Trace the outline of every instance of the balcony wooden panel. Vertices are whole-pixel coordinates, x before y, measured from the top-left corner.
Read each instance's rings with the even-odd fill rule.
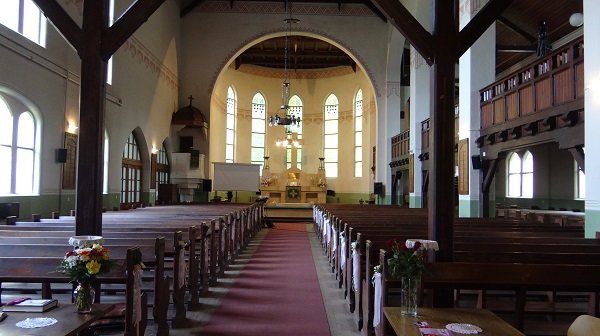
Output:
[[[527,115],[532,113],[536,110],[534,109],[535,105],[534,103],[533,86],[531,85],[527,85],[526,87],[522,88],[519,92],[521,100],[521,115]]]
[[[392,161],[396,160],[405,155],[409,154],[410,135],[410,131],[407,130],[393,137],[392,138]]]
[[[568,105],[584,97],[584,77],[583,38],[580,37],[545,57],[527,64],[517,71],[502,78],[480,90],[481,122],[482,130],[486,129],[497,130],[499,125],[506,124],[510,127],[520,118],[545,111],[553,110],[560,105]]]
[[[580,98],[584,97],[584,63],[580,63],[576,65],[575,66],[575,96],[576,98]]]
[[[552,103],[552,89],[550,77],[547,77],[535,83],[536,110],[537,111],[551,107]]]
[[[519,116],[518,92],[514,92],[509,94],[506,97],[506,104],[507,116],[508,120],[512,120],[518,118]]]
[[[554,104],[561,104],[572,100],[573,95],[571,91],[572,85],[572,73],[570,68],[567,68],[554,74]]]
[[[505,104],[504,99],[500,98],[502,99],[498,99],[493,102],[494,118],[494,125],[499,124],[501,124],[505,122]]]
[[[491,127],[493,123],[493,107],[490,103],[486,105],[482,106],[481,123],[482,128],[484,128]]]

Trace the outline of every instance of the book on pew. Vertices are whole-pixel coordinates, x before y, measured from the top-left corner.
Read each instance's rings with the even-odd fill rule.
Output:
[[[9,302],[4,306],[2,307],[4,312],[44,312],[58,305],[58,301],[55,299],[32,299],[26,298],[24,299],[17,299]]]

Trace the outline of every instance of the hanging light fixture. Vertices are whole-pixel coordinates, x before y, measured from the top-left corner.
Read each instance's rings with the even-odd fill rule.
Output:
[[[290,89],[290,83],[288,71],[289,59],[289,44],[290,40],[292,23],[298,23],[299,19],[292,18],[291,13],[289,10],[290,5],[286,3],[286,18],[283,20],[286,25],[286,31],[284,43],[284,77],[282,83],[282,102],[279,109],[281,110],[281,116],[276,111],[275,115],[268,118],[269,122],[269,126],[277,126],[281,125],[286,126],[296,126],[300,124],[301,120],[300,118],[289,114],[289,104],[288,106]]]

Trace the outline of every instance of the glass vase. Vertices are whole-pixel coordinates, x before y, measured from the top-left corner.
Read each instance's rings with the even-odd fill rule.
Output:
[[[95,297],[95,291],[91,283],[87,282],[79,282],[73,293],[75,306],[78,313],[87,313],[91,312]]]
[[[420,283],[420,276],[415,276],[411,277],[401,277],[401,314],[403,315],[417,317],[418,295]]]

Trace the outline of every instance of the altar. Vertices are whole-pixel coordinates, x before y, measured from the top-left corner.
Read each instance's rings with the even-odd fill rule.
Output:
[[[327,186],[323,158],[319,158],[320,162],[317,172],[313,173],[305,172],[297,168],[297,163],[296,146],[292,146],[292,158],[291,167],[282,173],[271,172],[269,164],[269,157],[265,155],[265,163],[262,174],[261,183],[261,196],[268,196],[268,203],[305,203],[309,204],[322,203],[326,203],[326,194]],[[293,136],[297,135],[294,132]]]
[[[261,187],[261,196],[269,196],[267,203],[326,203],[326,191],[317,186],[286,186],[282,188],[277,185],[270,186],[265,186]]]

